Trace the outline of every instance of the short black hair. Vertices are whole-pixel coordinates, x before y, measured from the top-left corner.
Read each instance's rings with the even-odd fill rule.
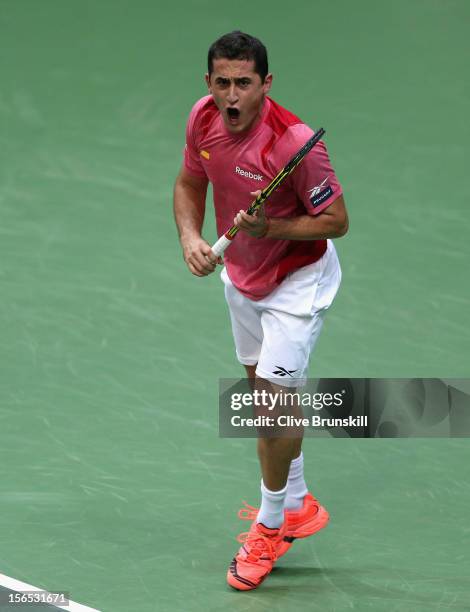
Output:
[[[237,30],[226,34],[217,39],[209,48],[208,57],[208,72],[210,77],[213,70],[213,60],[223,58],[231,60],[235,59],[244,60],[254,60],[255,65],[254,69],[260,76],[263,83],[268,73],[268,60],[266,48],[259,39]]]

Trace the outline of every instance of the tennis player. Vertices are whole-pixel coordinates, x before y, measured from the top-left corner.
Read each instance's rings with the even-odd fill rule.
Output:
[[[304,384],[310,357],[321,330],[325,313],[332,303],[341,282],[341,270],[332,239],[342,237],[348,231],[348,218],[340,184],[332,168],[324,143],[320,141],[268,201],[266,211],[262,208],[252,217],[244,212],[259,192],[314,133],[312,129],[268,96],[273,78],[269,72],[266,48],[258,39],[237,30],[223,36],[211,45],[208,55],[208,72],[205,77],[209,94],[196,102],[189,115],[183,164],[174,186],[174,211],[184,258],[191,273],[200,277],[211,274],[222,261],[215,256],[201,234],[208,183],[212,182],[217,228],[221,236],[234,222],[241,230],[225,253],[221,276],[229,309],[237,357],[256,386],[275,383],[282,392]],[[239,512],[240,517],[252,520],[252,524],[227,572],[227,583],[238,590],[253,590],[267,577],[277,559],[289,549],[295,539],[310,536],[326,525],[329,517],[327,511],[309,491],[305,482],[300,437],[268,436],[258,438],[258,454],[262,473],[260,510],[248,506]]]

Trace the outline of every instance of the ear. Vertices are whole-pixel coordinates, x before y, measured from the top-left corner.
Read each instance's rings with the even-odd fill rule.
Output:
[[[270,72],[265,78],[265,80],[263,84],[263,90],[264,94],[268,94],[270,90],[272,85],[273,76]]]
[[[205,81],[209,91],[209,93],[212,93],[210,82],[210,77],[208,73],[206,73],[205,76]]]

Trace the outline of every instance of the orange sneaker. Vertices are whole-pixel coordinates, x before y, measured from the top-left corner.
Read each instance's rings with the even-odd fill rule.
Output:
[[[251,590],[258,587],[271,571],[278,556],[276,552],[284,537],[286,523],[279,529],[269,529],[262,524],[253,521],[249,531],[238,536],[238,541],[243,544],[232,561],[227,573],[227,581],[230,586],[238,590]]]
[[[329,515],[327,511],[310,492],[304,497],[302,509],[296,510],[286,510],[285,533],[282,539],[277,545],[276,554],[278,559],[288,551],[295,539],[309,537],[326,526],[329,520]],[[244,501],[245,507],[240,510],[238,514],[239,518],[246,520],[255,520],[258,513],[258,508],[251,506]]]

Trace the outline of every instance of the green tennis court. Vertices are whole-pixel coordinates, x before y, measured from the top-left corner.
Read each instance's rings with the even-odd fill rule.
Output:
[[[312,377],[469,377],[470,293],[468,280],[470,216],[468,82],[470,4],[462,0],[339,1],[247,2],[226,5],[210,0],[156,3],[150,0],[123,1],[0,0],[0,315],[2,339],[0,397],[0,573],[47,590],[67,591],[78,604],[106,612],[293,611],[470,611],[470,548],[468,450],[467,439],[350,440],[309,438],[303,447],[310,485],[332,516],[329,527],[313,538],[296,543],[261,589],[247,594],[230,591],[225,582],[226,569],[236,549],[236,535],[247,528],[236,517],[242,500],[257,504],[259,482],[254,440],[218,438],[218,380],[243,375],[236,360],[222,286],[217,274],[201,280],[190,275],[182,260],[172,214],[172,185],[181,162],[186,118],[193,103],[207,92],[203,81],[207,48],[222,33],[239,28],[259,37],[267,45],[274,79],[272,97],[316,128],[321,126],[348,205],[351,231],[335,243],[342,262],[343,283],[311,363]],[[217,237],[209,206],[205,234],[210,243]],[[0,590],[1,609],[21,609],[5,603]]]

